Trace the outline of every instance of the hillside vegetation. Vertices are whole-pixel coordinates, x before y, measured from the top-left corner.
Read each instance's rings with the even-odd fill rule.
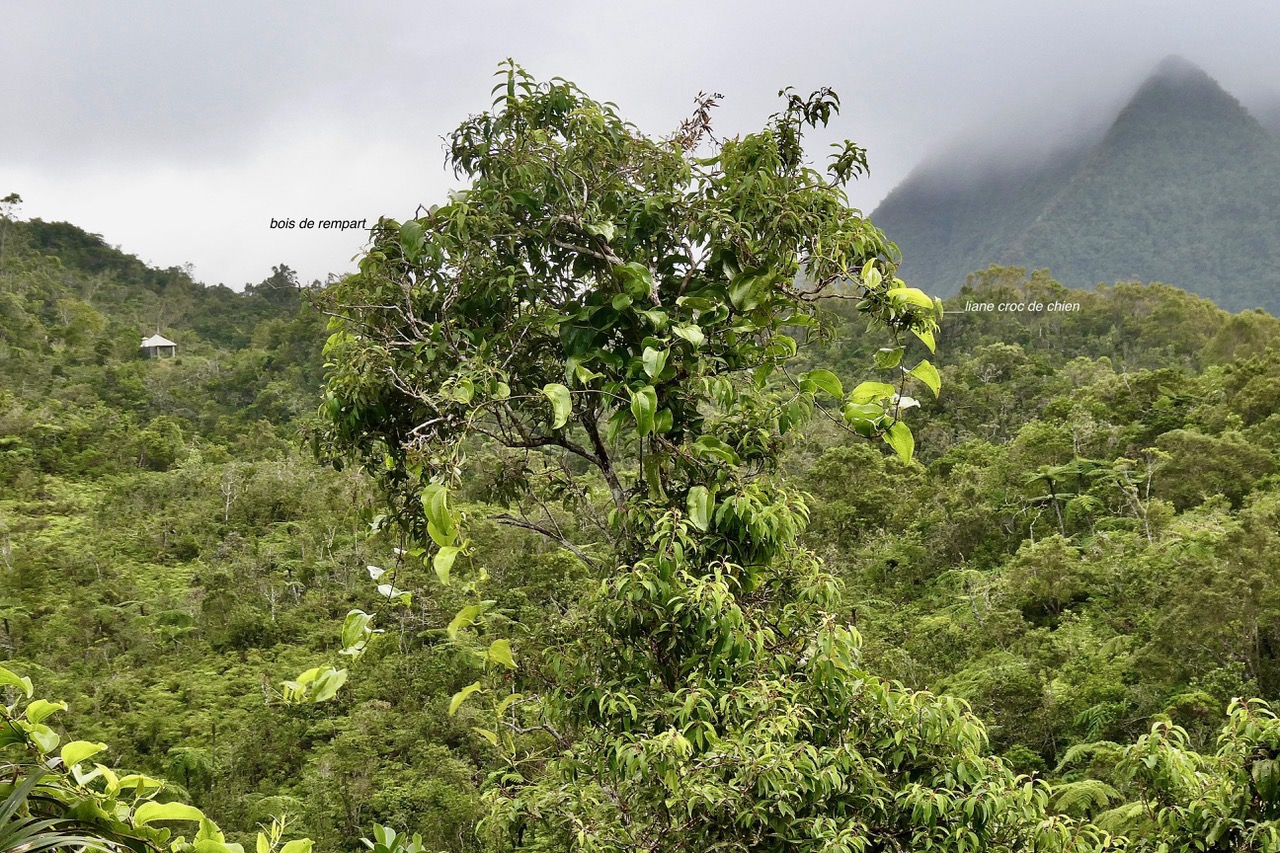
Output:
[[[0,662],[70,704],[57,726],[112,746],[111,764],[160,776],[242,842],[274,815],[327,849],[354,849],[375,822],[422,834],[427,849],[474,851],[480,784],[497,759],[472,709],[449,714],[450,697],[476,679],[475,663],[442,630],[466,598],[437,585],[431,568],[396,550],[402,543],[376,516],[374,490],[363,474],[316,463],[310,444],[321,394],[324,318],[285,267],[242,293],[196,285],[182,270],[154,270],[71,225],[10,221],[0,281]],[[840,609],[863,636],[863,665],[906,686],[965,698],[986,724],[992,747],[1015,770],[1055,782],[1051,808],[1139,838],[1157,838],[1152,804],[1219,802],[1266,815],[1275,792],[1252,779],[1277,748],[1265,710],[1249,704],[1226,717],[1232,699],[1280,695],[1280,476],[1280,354],[1272,348],[1280,321],[1257,310],[1233,315],[1169,285],[1122,283],[1092,291],[1068,290],[1045,274],[995,267],[971,278],[953,302],[1079,302],[1079,311],[947,315],[938,342],[944,392],[913,419],[919,453],[912,463],[815,421],[782,459],[791,484],[811,494],[807,543],[845,583]],[[528,649],[537,648],[600,583],[588,564],[532,533],[498,525],[511,458],[480,444],[469,455],[478,476],[455,499],[470,513],[476,563],[487,567],[493,610]],[[280,683],[338,650],[337,627],[349,609],[381,610],[368,565],[391,569],[412,603],[381,615],[383,628],[332,702],[286,705]],[[805,357],[854,383],[881,342],[849,317],[834,340],[815,342]],[[1192,791],[1136,767],[1153,754],[1221,774],[1235,789]],[[180,344],[176,359],[141,360],[137,341],[157,328]],[[575,518],[552,503],[567,530]]]

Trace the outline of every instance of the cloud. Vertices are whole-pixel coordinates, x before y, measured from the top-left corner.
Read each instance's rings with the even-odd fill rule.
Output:
[[[21,192],[26,215],[75,222],[163,266],[191,261],[200,279],[237,286],[267,277],[273,264],[285,262],[310,279],[350,268],[351,234],[282,234],[268,229],[271,216],[403,216],[440,198],[451,182],[442,168],[440,138],[468,114],[486,108],[496,64],[511,55],[538,75],[571,78],[651,133],[665,133],[677,125],[700,90],[727,95],[717,117],[721,132],[749,131],[774,110],[778,88],[834,86],[844,100],[844,112],[812,150],[848,135],[870,149],[873,176],[852,188],[851,199],[867,211],[930,152],[964,138],[977,150],[991,142],[1013,152],[1033,151],[1120,101],[1163,55],[1176,52],[1201,65],[1248,105],[1280,102],[1271,80],[1280,80],[1280,5],[1270,1],[1219,3],[1211,16],[1192,2],[923,2],[650,2],[645,4],[486,2],[451,4],[388,0],[370,7],[326,0],[264,4],[237,0],[206,6],[146,0],[93,4],[65,0],[30,5],[4,0],[6,26],[0,40],[7,82],[0,95],[5,123],[0,151],[0,192]]]

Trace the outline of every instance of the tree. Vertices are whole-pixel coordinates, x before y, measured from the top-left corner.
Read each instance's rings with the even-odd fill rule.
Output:
[[[23,200],[17,193],[11,193],[0,199],[0,263],[3,262],[10,223],[16,219],[18,210]]]
[[[797,539],[808,517],[805,498],[778,475],[778,452],[818,412],[855,433],[881,438],[909,462],[914,442],[901,414],[918,404],[906,394],[913,382],[938,393],[938,372],[926,361],[904,366],[910,334],[932,349],[941,305],[895,277],[896,247],[846,202],[842,184],[866,169],[865,151],[848,142],[839,147],[824,175],[805,161],[802,134],[837,114],[839,99],[827,89],[805,98],[784,90],[784,108],[758,133],[718,140],[709,121],[716,99],[701,97],[694,116],[669,138],[651,139],[564,80],[540,83],[511,64],[501,74],[493,110],[466,120],[448,140],[448,160],[470,185],[417,219],[379,221],[358,272],[329,290],[327,442],[334,455],[354,458],[379,479],[411,555],[430,559],[443,583],[474,598],[449,625],[449,635],[473,650],[487,674],[454,698],[453,711],[476,694],[492,697],[490,726],[476,729],[500,754],[481,831],[494,849],[646,851],[688,850],[1059,849],[1082,842],[1070,821],[1045,815],[1046,791],[987,755],[984,730],[962,703],[886,683],[860,668],[858,632],[841,617],[839,584]],[[471,566],[467,514],[449,499],[470,475],[469,454],[487,443],[506,453],[497,519],[555,540],[601,573],[600,591],[541,637],[548,650],[541,662],[513,648],[483,595],[484,568]],[[845,297],[893,339],[875,358],[892,381],[864,381],[849,392],[830,370],[792,371],[798,344],[831,330],[819,305],[824,297]],[[369,615],[354,610],[342,632],[347,653],[359,654],[373,629]],[[553,503],[569,508],[578,525],[564,524]]]

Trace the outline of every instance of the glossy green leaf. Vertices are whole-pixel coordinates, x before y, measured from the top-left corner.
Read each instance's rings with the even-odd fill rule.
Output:
[[[516,669],[516,664],[513,655],[509,640],[505,639],[498,639],[491,644],[486,653],[486,658],[491,661],[498,663],[510,669]]]
[[[408,220],[401,225],[399,232],[401,247],[407,259],[414,262],[421,256],[425,233],[422,224],[416,220]]]
[[[446,586],[450,586],[451,570],[458,555],[461,551],[461,547],[453,546],[444,546],[439,549],[433,559],[433,568],[441,583]]]
[[[21,690],[26,698],[30,698],[33,693],[33,686],[30,678],[23,676],[19,676],[3,667],[0,667],[0,685],[8,685],[16,687]]]
[[[366,639],[367,629],[373,618],[371,615],[357,609],[352,609],[347,615],[344,621],[341,633],[341,641],[344,650],[353,649],[359,644]]]
[[[922,361],[910,371],[911,375],[915,377],[925,384],[932,392],[936,398],[939,393],[941,385],[941,379],[938,371],[927,359]]]
[[[914,448],[914,438],[908,426],[903,422],[897,421],[884,432],[884,440],[890,445],[903,461],[909,463],[912,459]]]
[[[702,435],[695,440],[692,447],[696,455],[719,459],[732,465],[739,465],[741,460],[736,451],[726,443],[720,439],[710,435]]]
[[[706,337],[702,329],[697,324],[675,325],[671,331],[679,337],[687,341],[694,346],[698,347],[705,343]]]
[[[312,701],[316,703],[328,701],[336,696],[338,691],[348,678],[348,670],[328,668],[315,683]]]
[[[879,349],[874,356],[875,363],[878,368],[884,370],[889,370],[896,367],[900,364],[906,347],[898,346],[896,347],[888,347]]]
[[[31,723],[40,723],[52,714],[67,708],[67,704],[63,702],[53,702],[43,699],[36,699],[28,704],[24,711],[24,715]]]
[[[138,825],[145,825],[158,821],[200,821],[205,818],[203,812],[192,806],[176,802],[162,803],[154,801],[147,801],[138,806],[133,816],[133,822]]]
[[[759,305],[767,291],[768,285],[768,280],[759,276],[745,276],[738,279],[730,285],[729,296],[731,304],[737,309],[744,312],[751,311]]]
[[[479,681],[468,685],[453,695],[450,702],[448,712],[450,716],[454,716],[463,703],[471,695],[484,689]]]
[[[458,611],[448,625],[446,631],[451,640],[456,640],[459,632],[471,626],[483,612],[483,606],[476,604],[472,604],[464,607]]]
[[[428,531],[433,540],[440,546],[450,546],[455,543],[457,535],[456,525],[448,506],[448,491],[443,485],[431,484],[423,489],[421,499],[429,525]]]
[[[27,736],[37,747],[43,753],[48,754],[53,752],[58,747],[61,737],[48,726],[43,724],[30,724],[25,726]]]
[[[855,404],[862,404],[890,398],[897,392],[893,385],[882,382],[862,382],[849,393],[848,402]]]
[[[651,386],[646,386],[636,391],[631,391],[631,411],[637,425],[638,433],[642,437],[647,435],[653,431],[657,404],[656,390]]]
[[[656,380],[665,368],[667,359],[667,352],[650,347],[646,347],[642,354],[642,361],[645,372],[651,380]]]
[[[843,398],[844,394],[842,383],[836,375],[828,370],[819,368],[802,375],[802,381],[807,380],[832,398],[839,399]]]
[[[98,742],[78,741],[72,741],[63,746],[60,753],[64,766],[68,768],[73,767],[83,761],[107,749],[107,744]]]
[[[890,300],[897,304],[933,311],[934,305],[934,299],[919,289],[911,287],[899,287],[889,291]]]
[[[552,383],[544,386],[542,392],[552,404],[553,413],[552,428],[559,429],[565,426],[570,416],[572,407],[572,399],[569,389],[561,384]]]
[[[709,490],[704,486],[698,485],[690,489],[687,500],[688,515],[695,527],[702,531],[707,531],[709,527],[713,505]]]

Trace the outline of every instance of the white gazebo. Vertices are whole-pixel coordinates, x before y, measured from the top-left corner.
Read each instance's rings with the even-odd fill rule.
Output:
[[[157,334],[142,340],[141,347],[145,356],[152,358],[176,355],[176,343],[158,334]]]

